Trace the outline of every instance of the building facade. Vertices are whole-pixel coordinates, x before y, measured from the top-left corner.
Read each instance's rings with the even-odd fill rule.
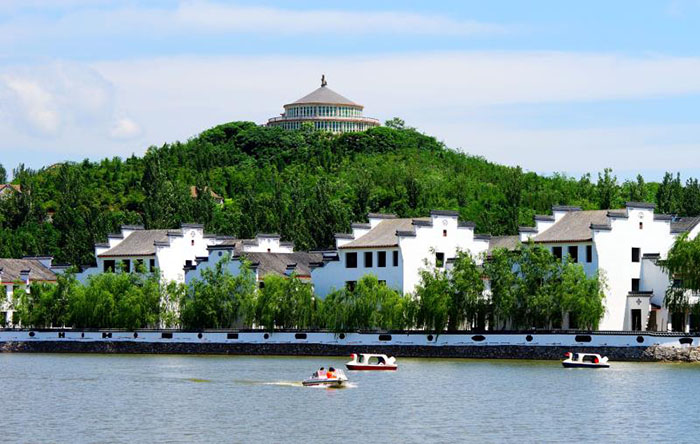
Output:
[[[265,277],[270,274],[288,277],[294,275],[303,281],[309,282],[311,277],[310,269],[312,264],[321,260],[321,254],[310,252],[295,252],[293,243],[282,241],[279,234],[258,234],[255,239],[237,239],[229,238],[207,248],[208,254],[202,257],[198,257],[195,264],[186,268],[185,280],[188,285],[194,280],[202,280],[202,270],[214,267],[222,260],[229,259],[225,269],[235,276],[239,274],[244,261],[248,262],[258,284],[262,283]]]
[[[15,306],[16,298],[21,295],[17,292],[24,292],[29,293],[31,284],[43,282],[48,283],[55,283],[57,279],[56,272],[52,268],[52,257],[26,257],[22,259],[12,259],[0,258],[0,287],[2,291],[0,294],[0,326],[12,326],[17,325],[17,320],[15,317]]]
[[[664,259],[679,234],[687,231],[693,238],[700,229],[700,218],[678,219],[668,215],[654,213],[654,204],[629,202],[624,209],[584,211],[577,207],[557,206],[552,208],[552,216],[535,216],[535,227],[520,227],[520,241],[531,241],[548,249],[561,260],[580,263],[588,275],[601,274],[606,284],[605,314],[600,326],[600,330],[644,330],[665,331],[670,328],[671,317],[664,305],[665,294],[671,280],[659,265],[659,260]],[[688,318],[684,317],[674,329],[689,329]],[[567,316],[564,328],[577,328],[575,320]]]
[[[336,235],[336,250],[323,252],[323,261],[313,265],[311,274],[316,294],[322,298],[334,290],[346,287],[353,288],[356,282],[365,275],[372,274],[388,286],[404,293],[412,293],[420,280],[420,270],[432,267],[445,268],[459,250],[465,251],[477,257],[488,249],[490,236],[478,235],[474,233],[474,224],[470,222],[460,222],[456,211],[432,211],[430,217],[405,219],[389,214],[368,214],[369,223],[352,224],[352,233]]]
[[[336,133],[363,131],[380,125],[379,120],[363,116],[363,106],[346,98],[327,87],[325,76],[323,76],[321,86],[309,94],[291,103],[284,105],[284,112],[278,117],[274,117],[268,120],[267,126],[275,126],[293,130],[300,129],[304,123],[310,123],[314,129]]]
[[[106,243],[95,244],[96,267],[87,268],[76,276],[80,281],[85,282],[90,275],[121,270],[128,272],[137,272],[141,270],[147,272],[158,270],[163,281],[185,282],[185,267],[195,264],[197,257],[206,256],[208,246],[223,242],[222,238],[204,234],[203,225],[195,224],[183,224],[180,229],[168,230],[145,230],[143,226],[122,226],[120,233],[110,234]]]

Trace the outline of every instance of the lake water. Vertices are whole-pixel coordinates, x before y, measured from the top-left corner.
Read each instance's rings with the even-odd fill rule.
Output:
[[[342,367],[347,358],[106,355],[0,354],[0,376],[3,389],[0,435],[1,442],[293,442],[316,443],[355,442],[523,442],[600,440],[607,442],[697,442],[700,438],[700,365],[673,364],[613,363],[609,370],[563,369],[558,362],[528,361],[435,360],[399,359],[399,371],[383,373],[348,373],[352,386],[342,389],[304,388],[298,382],[321,365]]]

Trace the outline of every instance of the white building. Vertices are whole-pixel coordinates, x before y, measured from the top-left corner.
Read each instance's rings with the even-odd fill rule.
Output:
[[[20,295],[14,293],[18,291],[28,292],[32,283],[46,282],[47,283],[55,283],[57,279],[56,274],[52,269],[52,257],[26,257],[22,259],[10,259],[0,258],[0,287],[2,291],[1,295],[4,296],[0,301],[0,324],[3,326],[11,326],[15,324],[14,315],[15,309],[14,300]]]
[[[142,266],[144,271],[149,272],[157,269],[164,281],[185,282],[185,267],[193,265],[198,257],[207,256],[207,247],[223,241],[215,236],[204,234],[203,226],[198,224],[184,224],[178,229],[145,230],[142,226],[121,226],[121,233],[108,235],[108,242],[95,245],[95,255],[98,266],[89,268],[77,275],[78,279],[84,282],[90,275],[122,269],[127,272],[137,272]]]
[[[449,259],[454,258],[458,250],[467,251],[475,257],[488,250],[490,236],[474,234],[474,224],[470,222],[459,222],[457,211],[432,211],[429,218],[398,218],[394,215],[386,214],[368,214],[369,223],[352,224],[352,234],[336,234],[336,251],[324,252],[322,262],[314,266],[311,273],[316,294],[323,298],[335,289],[354,286],[357,281],[367,274],[372,274],[392,288],[396,289],[403,293],[412,293],[420,280],[419,270],[435,266],[445,267]]]
[[[227,238],[216,244],[207,247],[208,255],[197,258],[196,263],[186,269],[186,283],[190,283],[194,280],[201,280],[203,270],[214,266],[225,257],[231,259],[225,268],[234,276],[238,275],[242,264],[244,260],[248,261],[258,283],[262,282],[267,275],[272,274],[283,276],[295,275],[302,280],[309,281],[311,277],[311,263],[319,262],[322,258],[321,253],[305,252],[295,252],[293,243],[282,241],[279,234],[258,234],[255,239],[237,239]]]
[[[536,227],[520,227],[520,240],[525,242],[531,239],[536,243],[550,249],[556,257],[580,263],[589,276],[600,270],[607,284],[605,304],[606,311],[600,326],[600,330],[667,330],[670,321],[668,313],[663,304],[666,291],[669,285],[669,278],[658,265],[657,260],[665,258],[679,232],[690,232],[693,237],[700,229],[700,218],[675,219],[670,215],[654,214],[654,204],[629,202],[624,209],[584,211],[577,207],[557,206],[552,208],[553,216],[535,216]],[[564,327],[576,327],[575,319],[566,319]]]

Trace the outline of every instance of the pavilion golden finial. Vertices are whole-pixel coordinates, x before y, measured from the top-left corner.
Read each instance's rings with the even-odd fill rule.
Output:
[[[322,74],[321,85],[321,87],[325,87],[327,84],[326,80],[325,79],[325,74]]]

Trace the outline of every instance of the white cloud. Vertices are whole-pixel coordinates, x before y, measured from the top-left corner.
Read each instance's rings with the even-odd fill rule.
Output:
[[[522,166],[535,171],[572,171],[595,170],[608,166],[630,170],[655,167],[669,169],[700,168],[700,116],[686,116],[683,124],[632,126],[602,121],[580,129],[581,122],[541,122],[536,130],[506,123],[491,111],[494,105],[507,110],[511,104],[521,108],[544,103],[557,103],[575,110],[577,103],[613,100],[633,100],[678,96],[690,97],[700,94],[700,58],[651,56],[629,57],[613,54],[583,54],[556,52],[453,52],[361,57],[183,57],[97,62],[80,66],[75,75],[31,77],[52,97],[77,97],[78,101],[51,98],[49,105],[38,109],[55,110],[61,118],[57,138],[44,149],[65,152],[67,156],[90,155],[94,157],[144,151],[149,144],[159,145],[167,141],[184,140],[209,127],[232,120],[250,120],[260,123],[282,111],[282,105],[293,101],[319,86],[321,73],[326,73],[331,89],[365,105],[365,114],[383,120],[396,116],[451,145],[498,162]],[[37,146],[37,141],[0,122],[0,136],[8,147]],[[69,94],[52,84],[69,85]],[[14,111],[22,115],[24,108],[16,102]],[[101,116],[91,122],[86,119],[93,115]]]
[[[47,65],[19,66],[0,68],[0,108],[21,132],[36,136],[54,136],[69,127],[98,127],[112,118],[114,107],[114,93],[112,85],[103,78],[94,70],[84,65],[72,63],[52,63]]]
[[[111,138],[117,139],[121,139],[125,140],[132,139],[141,135],[142,131],[140,127],[137,123],[132,120],[128,118],[120,118],[115,121],[112,126],[109,133]]]
[[[249,33],[263,35],[267,38],[274,36],[305,35],[320,36],[387,35],[401,34],[414,35],[466,36],[501,34],[510,31],[503,25],[464,20],[442,15],[421,14],[399,11],[367,11],[357,12],[340,9],[298,9],[271,7],[255,7],[199,0],[178,2],[174,7],[143,6],[137,3],[119,2],[100,8],[76,0],[75,4],[83,7],[68,6],[54,15],[24,13],[0,24],[0,41],[11,43],[41,43],[47,39],[76,40],[80,39],[129,38],[140,35],[143,40],[183,34],[202,35],[229,33]],[[60,4],[49,0],[48,5],[60,9]]]
[[[3,79],[0,78],[0,82],[4,83],[6,91],[3,101],[8,115],[11,114],[27,125],[30,129],[35,131],[39,134],[48,135],[53,134],[59,129],[60,123],[60,118],[55,108],[52,95],[48,92],[36,81],[28,79],[8,75]],[[10,103],[14,101],[14,106]]]

